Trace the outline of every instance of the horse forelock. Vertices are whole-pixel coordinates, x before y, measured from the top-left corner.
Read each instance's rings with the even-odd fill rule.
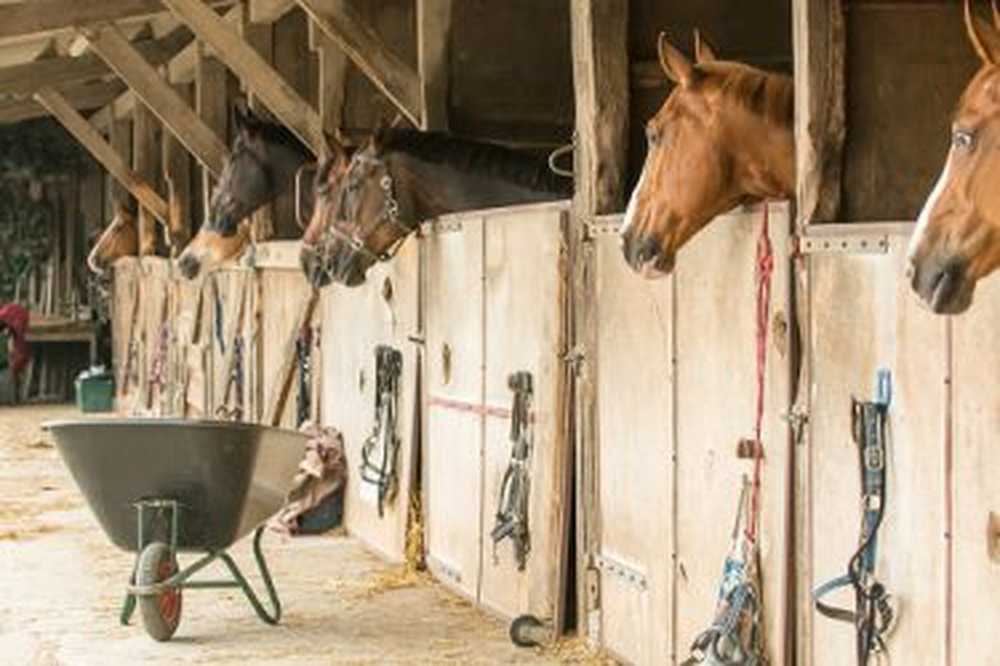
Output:
[[[447,166],[466,173],[473,173],[539,192],[563,195],[572,192],[572,182],[552,172],[546,160],[494,144],[467,140],[437,132],[426,132],[404,129],[386,130],[378,146],[382,153],[397,151],[425,162]]]

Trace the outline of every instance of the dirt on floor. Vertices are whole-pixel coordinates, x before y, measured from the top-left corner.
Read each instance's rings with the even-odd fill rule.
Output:
[[[486,616],[424,575],[386,565],[349,537],[284,538],[270,533],[265,536],[265,550],[285,608],[282,623],[274,628],[260,622],[239,591],[185,591],[181,624],[173,641],[158,644],[145,635],[137,614],[129,627],[117,622],[126,581],[133,567],[133,556],[112,546],[94,519],[40,424],[45,420],[79,416],[71,407],[19,407],[0,410],[0,664],[22,665],[211,664],[610,664],[588,652],[581,642],[570,641],[542,650],[517,649],[508,640],[506,624]],[[245,539],[232,549],[237,561],[244,564],[252,584],[260,584],[251,567],[250,543]],[[223,574],[212,565],[204,575]]]

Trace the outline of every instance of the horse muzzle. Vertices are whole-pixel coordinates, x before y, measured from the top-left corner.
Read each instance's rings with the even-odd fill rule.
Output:
[[[178,260],[178,268],[180,272],[185,279],[192,280],[198,276],[201,270],[201,261],[191,253],[184,253]]]
[[[911,287],[933,313],[953,315],[963,313],[971,306],[976,282],[968,277],[967,263],[960,258],[946,257],[940,254],[935,254],[923,259],[911,259],[907,272]]]
[[[672,272],[674,265],[674,257],[663,252],[660,244],[655,238],[648,236],[638,239],[631,235],[627,234],[622,237],[622,251],[626,262],[634,272],[646,279],[656,279],[665,277]]]

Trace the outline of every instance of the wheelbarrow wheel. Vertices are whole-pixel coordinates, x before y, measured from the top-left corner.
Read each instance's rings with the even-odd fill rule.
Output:
[[[524,648],[541,646],[544,641],[542,635],[544,632],[544,625],[537,617],[530,615],[521,615],[513,620],[509,628],[509,635],[511,640],[516,646]]]
[[[182,589],[178,588],[169,588],[158,594],[137,597],[145,630],[156,641],[167,641],[173,636],[180,622],[182,603]],[[154,542],[144,548],[139,557],[136,575],[137,586],[148,586],[164,581],[178,572],[177,562],[166,543]]]

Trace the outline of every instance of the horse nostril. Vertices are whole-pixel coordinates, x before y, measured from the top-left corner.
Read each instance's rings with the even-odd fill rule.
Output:
[[[194,257],[190,255],[183,255],[179,260],[178,265],[181,272],[184,277],[191,279],[198,275],[200,267],[200,262]]]
[[[651,239],[643,244],[639,249],[636,256],[638,262],[642,263],[646,263],[653,260],[659,252],[659,247],[655,240]]]

